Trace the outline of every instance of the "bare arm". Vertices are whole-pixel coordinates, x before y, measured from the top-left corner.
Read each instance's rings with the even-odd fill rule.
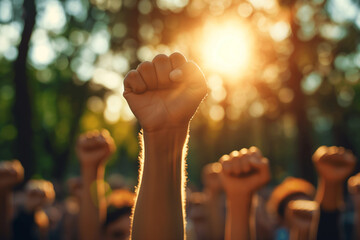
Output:
[[[184,168],[183,150],[187,134],[187,129],[174,129],[156,132],[144,133],[145,155],[145,159],[141,183],[135,208],[132,235],[132,239],[144,239],[144,236],[151,236],[155,239],[184,239],[184,230],[183,195]]]
[[[252,147],[249,149],[243,149],[240,151],[234,151],[229,155],[225,155],[219,160],[222,164],[222,174],[221,174],[227,198],[227,212],[225,236],[225,240],[244,240],[254,238],[253,233],[250,228],[250,218],[255,216],[251,216],[252,200],[254,193],[263,186],[270,180],[270,175],[268,163],[268,160],[262,156],[260,151],[256,147]]]
[[[330,147],[322,146],[313,154],[313,161],[317,171],[319,180],[318,179],[318,184],[316,196],[316,200],[320,206],[320,216],[317,239],[340,238],[340,231],[339,227],[340,215],[340,211],[343,204],[343,185],[346,179],[351,173],[355,166],[356,160],[353,154],[341,147]]]
[[[10,228],[11,230],[11,220],[13,207],[11,202],[12,198],[12,188],[18,183],[22,181],[24,172],[23,168],[21,164],[17,159],[12,161],[5,161],[0,164],[0,239],[10,239],[11,237]]]
[[[316,240],[318,223],[319,219],[319,206],[317,202],[308,200],[295,200],[288,203],[285,214],[286,223],[289,225],[289,229],[290,235],[289,240]]]
[[[223,193],[223,188],[222,183],[220,177],[221,168],[221,164],[217,162],[213,163],[210,163],[205,166],[202,171],[202,180],[204,187],[203,191],[206,196],[205,204],[208,216],[210,233],[213,240],[219,240],[224,238],[225,224],[225,214],[224,210],[225,206],[225,196]]]
[[[85,240],[97,240],[101,238],[101,226],[106,217],[106,206],[104,180],[105,163],[110,154],[114,151],[114,146],[112,138],[107,131],[103,130],[102,132],[94,131],[80,136],[77,147],[78,156],[81,163],[81,168],[83,187],[80,198],[79,229],[80,239]]]
[[[155,57],[152,62],[145,62],[139,65],[137,69],[129,72],[124,81],[125,90],[124,95],[132,111],[139,121],[143,129],[144,135],[144,162],[142,168],[132,224],[132,239],[185,239],[185,233],[183,197],[184,180],[184,152],[190,119],[196,111],[199,104],[206,94],[207,89],[204,77],[199,68],[194,63],[188,62],[180,53],[175,53],[168,57],[162,54]]]
[[[12,192],[7,190],[1,190],[0,193],[0,239],[4,239],[5,240],[10,239],[11,220],[12,208],[11,200],[12,196]]]
[[[352,196],[352,198],[354,203],[355,213],[354,225],[355,233],[355,237],[354,235],[353,239],[360,239],[360,173],[359,173],[356,175],[351,177],[348,181],[348,188],[349,192]]]
[[[343,148],[339,147],[330,147],[322,146],[314,153],[313,157],[313,161],[315,165],[318,175],[318,184],[316,196],[316,201],[319,202],[321,209],[327,211],[332,211],[339,210],[343,203],[343,185],[346,179],[351,173],[355,166],[356,160],[353,154]]]
[[[251,239],[250,218],[250,214],[252,206],[252,195],[245,194],[247,195],[229,198],[227,202],[227,216],[226,220],[225,239],[230,240]]]

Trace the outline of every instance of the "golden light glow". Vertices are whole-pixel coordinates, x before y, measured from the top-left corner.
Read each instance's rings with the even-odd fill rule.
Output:
[[[232,79],[238,79],[242,73],[249,65],[251,58],[252,41],[250,32],[242,23],[237,20],[229,21],[221,23],[209,23],[204,26],[203,37],[201,43],[202,60],[205,68],[209,70],[220,74]]]

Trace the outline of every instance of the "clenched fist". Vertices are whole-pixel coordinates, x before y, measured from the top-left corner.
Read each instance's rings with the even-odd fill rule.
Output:
[[[0,162],[0,191],[3,190],[9,190],[17,184],[21,182],[23,180],[24,176],[24,170],[21,164],[18,160],[13,160],[11,161],[6,161]]]
[[[336,147],[334,146],[330,147],[322,146],[317,149],[312,158],[315,166],[320,177],[327,181],[332,182],[343,182],[350,175],[354,168],[356,163],[356,159],[354,155],[349,151],[341,147]]]
[[[270,174],[268,160],[262,156],[260,150],[255,147],[251,147],[250,149],[243,149],[239,151],[234,151],[229,155],[225,155],[219,160],[222,165],[222,169],[221,176],[225,191],[228,196],[240,196],[244,194],[251,194],[266,184],[270,179]]]
[[[220,179],[221,165],[221,164],[217,162],[215,163],[210,163],[204,166],[203,170],[202,171],[202,180],[204,187],[204,191],[208,191],[212,194],[216,195],[222,192],[223,189],[222,184]]]
[[[349,177],[348,184],[348,191],[353,195],[360,195],[360,173],[356,174],[356,175],[351,177],[350,179]]]
[[[30,180],[26,185],[25,189],[26,191],[26,205],[27,209],[33,211],[44,206],[53,202],[55,198],[55,193],[53,185],[51,182],[44,180]]]
[[[190,120],[196,111],[200,103],[207,93],[207,88],[204,75],[195,63],[187,61],[184,56],[179,53],[174,53],[168,57],[162,54],[158,55],[150,62],[144,62],[139,65],[136,70],[133,70],[128,73],[124,81],[124,95],[132,111],[139,121],[144,131],[154,131],[172,128],[183,128],[188,126]]]
[[[309,200],[293,200],[288,203],[285,213],[285,218],[288,224],[290,224],[291,229],[292,227],[302,230],[309,230],[313,227],[316,227],[318,223],[320,214],[319,205],[317,202]]]
[[[80,136],[77,143],[76,150],[78,157],[80,161],[83,166],[92,166],[97,167],[102,164],[104,164],[107,159],[115,150],[115,146],[114,141],[109,132],[103,129],[104,130],[98,131],[99,130],[90,131]]]

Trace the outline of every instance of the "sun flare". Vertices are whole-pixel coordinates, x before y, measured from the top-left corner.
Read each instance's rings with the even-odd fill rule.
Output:
[[[251,58],[251,50],[252,46],[251,35],[248,29],[242,24],[237,21],[228,21],[224,23],[209,23],[204,27],[203,36],[200,47],[202,54],[202,60],[205,68],[206,68],[213,72],[221,74],[229,78],[238,78],[249,65]]]

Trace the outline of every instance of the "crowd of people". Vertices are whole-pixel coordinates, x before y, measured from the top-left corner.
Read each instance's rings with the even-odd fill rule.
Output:
[[[119,240],[128,239],[173,240],[177,239],[218,240],[276,239],[305,240],[360,239],[360,173],[349,178],[354,171],[357,159],[350,151],[340,147],[319,147],[313,155],[313,162],[318,175],[317,188],[305,180],[289,176],[279,185],[272,189],[267,185],[271,178],[269,162],[257,147],[243,148],[224,155],[218,161],[204,166],[202,173],[203,191],[195,191],[186,185],[186,167],[185,160],[191,119],[207,93],[205,77],[197,65],[178,53],[168,56],[160,54],[150,62],[143,62],[136,69],[129,72],[124,81],[124,96],[142,128],[140,135],[141,143],[139,182],[134,193],[118,180],[111,183],[112,192],[104,178],[107,160],[115,150],[115,144],[108,130],[96,130],[84,133],[78,138],[76,149],[81,168],[81,176],[67,180],[68,194],[64,199],[56,198],[53,184],[45,180],[29,180],[23,190],[14,190],[15,186],[23,181],[24,169],[18,160],[4,161],[0,162],[0,239],[29,240],[37,239],[62,240]],[[346,183],[352,200],[353,210],[352,231],[344,227],[342,215],[344,210]]]

